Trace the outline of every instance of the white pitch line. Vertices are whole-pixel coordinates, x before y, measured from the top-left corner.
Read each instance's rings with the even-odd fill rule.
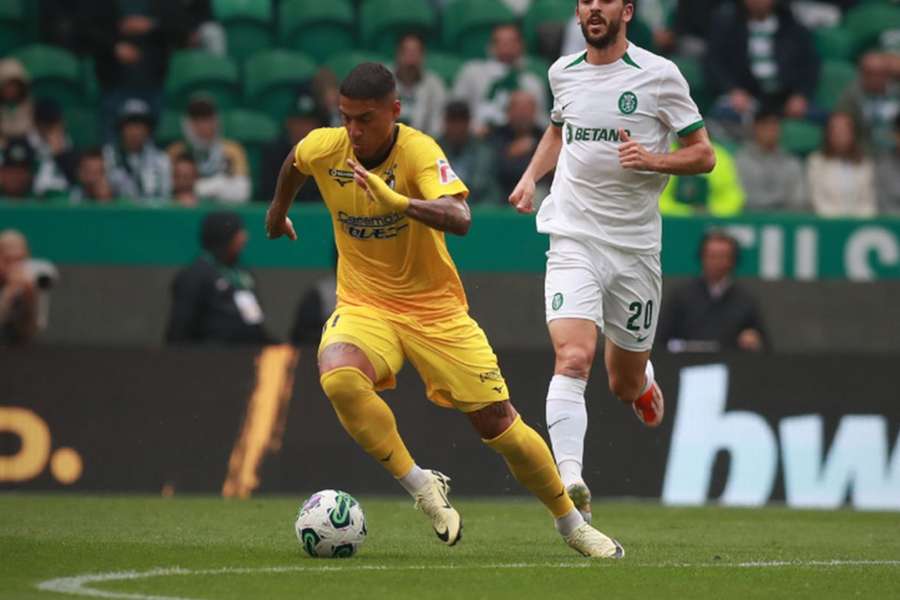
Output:
[[[253,568],[227,567],[212,569],[187,569],[178,567],[156,568],[145,571],[126,571],[86,574],[43,581],[35,585],[39,590],[73,595],[120,600],[197,600],[183,597],[148,595],[140,593],[117,592],[92,588],[91,584],[173,576],[198,576],[271,573],[322,573],[333,572],[455,570],[496,570],[542,568],[581,569],[613,566],[620,563],[612,561],[598,562],[588,561],[579,563],[506,563],[469,566],[465,565],[356,565],[286,566]],[[763,561],[732,563],[662,563],[635,565],[644,568],[728,568],[751,569],[793,567],[830,567],[883,566],[900,567],[900,560],[813,560],[809,561]]]

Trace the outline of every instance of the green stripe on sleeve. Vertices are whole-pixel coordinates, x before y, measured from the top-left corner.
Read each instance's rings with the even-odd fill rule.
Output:
[[[704,127],[705,125],[703,120],[700,120],[684,128],[677,132],[678,137],[683,137],[695,131]]]

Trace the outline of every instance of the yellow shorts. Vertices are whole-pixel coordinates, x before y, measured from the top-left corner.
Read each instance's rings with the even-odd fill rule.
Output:
[[[375,384],[377,390],[392,389],[396,386],[396,375],[403,366],[404,358],[408,358],[423,379],[429,399],[436,404],[448,408],[456,408],[464,412],[473,412],[494,403],[510,399],[508,389],[499,368],[497,359],[483,331],[468,314],[435,323],[423,324],[403,315],[391,314],[370,307],[344,306],[338,308],[325,323],[318,353],[329,345],[337,343],[348,343],[359,347],[367,356],[375,368],[378,380]]]

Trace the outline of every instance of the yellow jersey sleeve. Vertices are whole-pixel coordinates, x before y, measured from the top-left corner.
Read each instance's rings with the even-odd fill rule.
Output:
[[[434,200],[444,196],[453,196],[461,194],[465,197],[468,196],[469,191],[465,184],[458,178],[440,147],[432,138],[419,134],[412,142],[409,149],[411,154],[414,158],[415,182],[423,200]]]
[[[314,175],[313,168],[313,161],[325,156],[334,149],[335,143],[339,136],[336,134],[336,130],[332,128],[318,128],[308,133],[296,146],[294,150],[294,166],[302,173],[308,176]]]

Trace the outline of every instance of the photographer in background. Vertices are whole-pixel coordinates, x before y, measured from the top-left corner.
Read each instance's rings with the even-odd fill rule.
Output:
[[[29,251],[26,239],[19,231],[8,229],[0,232],[0,345],[19,345],[27,343],[35,336],[38,330],[38,292],[36,283],[28,268]]]
[[[191,264],[178,273],[172,285],[172,305],[165,340],[171,344],[209,343],[216,344],[266,344],[272,341],[263,324],[264,314],[256,295],[255,282],[251,274],[238,266],[241,253],[249,238],[240,215],[230,211],[208,213],[201,225],[202,254]]]

